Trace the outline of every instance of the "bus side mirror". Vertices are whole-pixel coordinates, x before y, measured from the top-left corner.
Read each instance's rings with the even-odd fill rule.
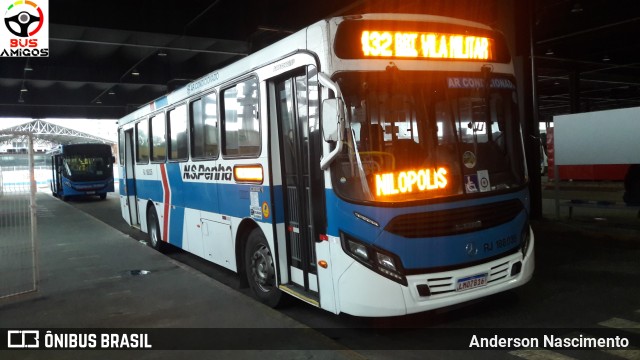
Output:
[[[335,148],[328,154],[321,159],[320,166],[322,170],[326,170],[334,159],[341,153],[343,145],[342,137],[344,132],[343,108],[342,101],[338,98],[331,99],[324,99],[322,105],[322,130],[324,141],[336,143]]]
[[[339,111],[341,103],[338,99],[335,98],[331,99],[327,99],[323,100],[322,109],[322,127],[323,137],[325,141],[330,142],[335,142],[340,140],[341,134],[341,118],[339,115]]]
[[[113,156],[111,158],[113,164],[117,163],[116,162],[116,158],[117,157]]]

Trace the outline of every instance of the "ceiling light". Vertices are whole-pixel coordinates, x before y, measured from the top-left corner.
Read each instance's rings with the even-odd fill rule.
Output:
[[[115,91],[111,90],[109,90],[108,93],[108,95],[115,95]]]
[[[602,59],[602,61],[605,61],[606,62],[611,60],[609,56],[606,54],[605,54]]]
[[[140,72],[136,69],[134,68],[131,73],[131,75],[135,76],[139,76],[140,74]]]
[[[554,52],[550,47],[546,52],[545,54],[548,55],[554,55]]]
[[[163,57],[167,56],[167,53],[162,50],[159,50],[157,54],[158,56]]]
[[[24,103],[25,101],[22,96],[22,94],[21,94],[18,100],[19,103]]]
[[[102,104],[102,101],[99,99],[97,99],[95,103],[98,104]]]
[[[28,90],[24,85],[24,83],[20,91],[21,93],[28,92]]]
[[[33,68],[28,64],[26,64],[24,68],[24,71],[33,71]]]
[[[575,2],[571,10],[571,13],[579,13],[583,11],[583,9],[580,3],[581,2]]]

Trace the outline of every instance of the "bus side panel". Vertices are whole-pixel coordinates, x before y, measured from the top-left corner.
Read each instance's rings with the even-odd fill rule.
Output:
[[[212,228],[207,221],[218,221],[219,208],[217,190],[218,184],[214,183],[216,170],[214,161],[207,161],[191,161],[177,164],[179,168],[171,170],[172,192],[177,183],[182,190],[181,195],[184,208],[184,230],[182,238],[182,248],[201,257],[211,260],[204,243],[207,236],[214,236],[207,231]]]
[[[165,228],[168,233],[164,239],[173,245],[181,248],[183,247],[184,233],[183,229],[185,220],[185,205],[184,188],[181,176],[180,167],[180,163],[168,163],[166,166],[166,179],[164,179],[165,175],[163,175],[163,181],[165,193],[168,189],[170,196],[165,195],[165,211],[169,211],[168,219],[164,219],[165,223],[168,223]],[[166,205],[167,200],[170,202],[168,208]]]
[[[327,269],[320,266],[317,269],[318,273],[317,275],[320,298],[320,307],[334,313],[338,314],[339,310],[336,304],[336,301],[334,285],[334,280],[332,274],[334,263],[332,260],[331,251],[332,244],[328,241],[324,241],[320,242],[317,242],[315,248],[317,258],[319,262],[323,260],[327,262]]]
[[[231,221],[218,215],[216,220],[202,220],[202,235],[204,250],[204,258],[233,271],[237,271],[234,242],[232,236],[231,226]]]

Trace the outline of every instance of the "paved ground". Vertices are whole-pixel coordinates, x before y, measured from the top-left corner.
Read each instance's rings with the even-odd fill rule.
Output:
[[[131,239],[144,237],[135,230],[117,231],[123,222],[111,209],[109,214],[98,213],[92,216],[83,211],[99,211],[101,207],[91,200],[66,203],[41,192],[38,196],[38,222],[40,245],[40,288],[38,293],[15,300],[0,302],[0,328],[176,328],[201,329],[201,331],[186,330],[198,343],[212,341],[217,351],[125,352],[31,352],[19,351],[0,353],[1,359],[56,358],[154,358],[245,358],[330,359],[353,358],[397,358],[401,352],[368,354],[362,351],[355,352],[347,349],[342,340],[333,338],[310,322],[295,319],[290,313],[273,310],[226,286],[190,266],[158,253]],[[543,193],[543,207],[544,219],[533,221],[537,238],[567,238],[567,246],[573,247],[582,234],[588,234],[591,242],[607,242],[611,238],[635,249],[640,239],[640,220],[634,210],[576,209],[572,219],[567,218],[568,210],[562,207],[559,219],[555,213],[555,198],[557,193],[563,199],[581,198],[612,201],[620,201],[623,192],[618,184],[590,183],[563,184],[558,193],[547,185]],[[484,315],[465,318],[466,326],[499,322],[496,314],[506,317],[505,312],[483,304]],[[547,296],[539,301],[553,301],[555,307],[559,298],[556,294],[559,286],[545,282]],[[282,345],[273,350],[237,350],[247,348],[264,349],[263,343],[270,341],[292,344],[295,349]],[[437,358],[466,358],[465,354],[428,352]],[[348,317],[323,316],[320,322],[334,321],[349,322]],[[424,358],[423,354],[403,351],[401,358]],[[535,282],[522,291],[528,293],[540,291]],[[555,269],[540,266],[537,278]],[[558,319],[565,316],[561,307],[553,309]],[[450,313],[444,315],[450,325],[457,326]],[[314,316],[313,311],[303,307],[304,317]],[[543,324],[543,320],[532,315],[529,320]],[[508,305],[513,302],[498,296],[498,300]],[[492,354],[480,351],[483,359]],[[384,328],[385,319],[376,323]],[[588,250],[580,247],[573,249],[583,252]],[[526,300],[541,297],[527,295]],[[118,195],[110,194],[111,201]],[[425,315],[425,319],[438,315]]]
[[[16,300],[0,302],[0,328],[186,328],[255,329],[244,331],[232,331],[233,336],[225,335],[223,331],[190,332],[193,337],[214,336],[221,338],[211,347],[222,350],[214,357],[237,358],[306,358],[339,359],[358,358],[354,353],[345,349],[330,339],[292,319],[241,294],[198,272],[157,252],[74,207],[47,194],[41,193],[37,196],[39,211],[38,225],[39,233],[40,280],[38,293]],[[324,351],[295,350],[251,351],[230,351],[252,347],[250,341],[268,341],[269,335],[278,329],[300,329],[291,331],[289,339],[294,349],[328,349]],[[1,359],[56,358],[87,358],[82,352],[35,352],[15,351],[0,355]],[[177,358],[176,352],[157,352],[147,353],[138,351],[101,354],[106,358]],[[179,358],[202,359],[204,354],[196,352],[183,352]],[[219,342],[235,338],[245,340],[229,344]],[[100,356],[98,352],[91,352],[91,359]],[[194,339],[198,341],[210,341],[205,339]],[[156,348],[164,345],[156,343]]]

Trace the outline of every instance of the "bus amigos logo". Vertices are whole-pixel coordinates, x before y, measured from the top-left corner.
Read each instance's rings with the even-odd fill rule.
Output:
[[[0,26],[0,57],[45,57],[49,56],[48,0],[39,0],[35,1],[27,0],[19,0],[15,1],[0,0],[0,9],[5,9],[3,17],[3,22]]]

